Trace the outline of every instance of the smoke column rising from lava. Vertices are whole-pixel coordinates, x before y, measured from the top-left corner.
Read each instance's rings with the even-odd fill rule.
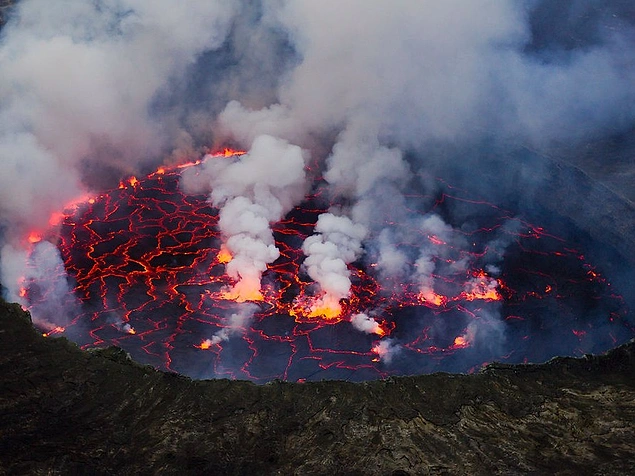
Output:
[[[225,246],[231,257],[226,267],[228,275],[238,281],[230,293],[237,300],[259,299],[261,274],[281,255],[274,243],[274,239],[270,224],[281,220],[306,193],[305,183],[304,160],[301,149],[282,140],[264,135],[255,139],[248,153],[234,159],[208,158],[203,165],[203,170],[185,170],[182,182],[185,191],[189,193],[200,192],[201,182],[207,182],[211,203],[220,209],[219,225]]]
[[[325,293],[315,305],[316,309],[323,309],[327,316],[336,317],[340,312],[339,300],[349,296],[351,285],[347,265],[356,260],[362,253],[362,240],[366,237],[367,231],[362,225],[353,223],[347,216],[337,216],[330,213],[323,213],[318,218],[315,228],[316,233],[305,240],[302,248],[306,258],[304,265],[310,277],[318,284]]]
[[[227,319],[226,326],[217,332],[209,339],[205,341],[208,345],[217,345],[224,341],[228,341],[232,335],[240,333],[241,331],[245,332],[250,320],[252,319],[254,313],[257,309],[257,305],[247,303],[242,305],[239,312],[231,314]]]

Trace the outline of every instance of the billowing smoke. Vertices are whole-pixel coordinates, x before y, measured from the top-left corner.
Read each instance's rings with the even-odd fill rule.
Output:
[[[66,204],[93,187],[108,184],[102,178],[111,175],[115,179],[138,170],[145,163],[153,161],[162,149],[173,146],[178,130],[166,130],[163,121],[152,114],[153,104],[157,97],[204,52],[222,45],[235,12],[231,3],[185,1],[173,6],[170,2],[109,1],[88,3],[69,1],[53,3],[40,0],[18,1],[3,29],[0,50],[0,67],[4,73],[0,87],[0,155],[4,169],[0,177],[0,218],[5,229],[5,239],[13,244],[3,249],[1,258],[3,269],[14,264],[26,245],[19,240],[31,229],[47,230],[51,213],[62,211]],[[9,299],[16,294],[15,281],[3,280]]]
[[[468,272],[470,264],[459,253],[468,241],[436,212],[417,217],[407,191],[429,184],[420,174],[440,167],[462,171],[468,159],[438,153],[438,144],[454,144],[466,151],[486,143],[517,145],[537,149],[628,130],[635,123],[635,11],[621,2],[568,1],[564,7],[540,0],[463,2],[457,0],[373,2],[358,0],[232,2],[104,0],[94,2],[21,0],[9,11],[0,39],[0,153],[0,204],[2,284],[7,298],[19,302],[23,280],[45,275],[49,266],[56,265],[54,245],[43,242],[33,249],[39,258],[29,261],[28,232],[48,230],[52,214],[79,197],[112,185],[124,177],[231,141],[249,151],[238,159],[209,158],[198,172],[183,179],[186,190],[207,190],[212,204],[219,207],[223,243],[230,256],[226,271],[237,283],[230,292],[237,300],[252,299],[259,293],[262,274],[279,255],[271,229],[319,179],[332,207],[319,217],[314,232],[303,244],[305,272],[317,283],[316,308],[335,307],[351,292],[350,264],[361,259],[387,283],[417,284],[424,300],[435,301],[438,276]],[[483,259],[489,275],[469,279],[464,293],[495,293],[497,269],[506,245],[502,236]],[[467,332],[469,340],[500,335],[494,307]],[[384,339],[378,348],[386,363],[400,346]],[[65,287],[53,282],[47,295]],[[451,244],[442,250],[435,242]],[[371,321],[356,319],[363,327]],[[518,166],[510,159],[510,172]]]
[[[355,329],[368,334],[377,334],[382,335],[383,332],[381,328],[379,323],[371,317],[363,313],[352,315],[351,319],[351,323]]]
[[[306,192],[303,154],[300,148],[272,136],[262,135],[255,139],[248,153],[234,160],[208,157],[201,169],[186,171],[181,182],[186,192],[200,191],[201,182],[207,182],[207,186],[211,191],[210,202],[220,209],[219,225],[223,239],[223,245],[231,257],[226,266],[227,274],[237,281],[230,295],[240,301],[260,298],[260,279],[268,264],[276,260],[280,254],[274,243],[274,239],[270,224],[281,220],[290,210],[296,202],[303,198]]]
[[[20,1],[3,32],[0,62],[3,72],[0,117],[0,142],[5,170],[0,183],[3,218],[12,222],[25,220],[29,226],[45,226],[50,212],[57,211],[86,188],[81,178],[95,174],[92,168],[108,171],[113,169],[129,173],[139,169],[140,165],[153,159],[165,144],[165,137],[174,142],[174,131],[166,131],[152,114],[153,100],[204,51],[221,47],[235,12],[229,3],[185,1],[174,7],[168,2],[108,1],[89,4],[67,1],[53,5],[45,0]],[[20,197],[15,195],[15,189],[23,191]],[[17,178],[21,184],[18,188],[14,183]],[[95,177],[85,177],[92,183]]]
[[[329,213],[319,215],[315,229],[316,233],[305,240],[302,249],[306,256],[304,264],[309,276],[318,284],[325,293],[313,307],[321,312],[328,312],[335,315],[339,314],[339,300],[349,295],[351,287],[347,265],[359,258],[362,252],[362,240],[366,237],[367,231],[362,225],[353,223],[347,216],[337,216]]]
[[[31,310],[34,321],[37,325],[44,329],[50,330],[58,326],[64,326],[72,320],[77,309],[73,301],[69,299],[71,289],[65,277],[64,266],[57,249],[54,245],[46,241],[42,241],[34,245],[30,253],[20,249],[16,249],[10,244],[5,244],[2,250],[3,262],[1,280],[6,283],[14,283],[7,290],[6,299],[26,306],[29,304],[24,295],[24,291],[28,286],[31,291],[37,293],[37,296],[30,296],[39,302]]]

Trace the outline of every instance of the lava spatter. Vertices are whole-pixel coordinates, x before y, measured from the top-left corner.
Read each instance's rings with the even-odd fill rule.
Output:
[[[384,284],[375,273],[375,264],[357,261],[348,265],[351,278],[351,296],[332,302],[321,292],[303,268],[302,242],[314,232],[318,216],[330,206],[317,194],[311,194],[271,229],[281,256],[266,268],[260,283],[252,283],[250,294],[234,295],[236,282],[224,270],[232,255],[223,244],[218,227],[218,211],[203,194],[186,194],[178,187],[181,171],[202,164],[197,161],[172,167],[163,166],[145,177],[129,177],[118,188],[83,200],[55,218],[62,223],[56,236],[35,231],[26,238],[34,247],[43,239],[57,241],[79,310],[68,325],[47,331],[47,335],[65,334],[85,348],[118,344],[137,361],[198,378],[235,378],[264,382],[274,379],[294,380],[347,379],[356,381],[441,370],[465,372],[489,360],[538,361],[559,353],[584,353],[593,342],[609,340],[629,332],[621,318],[626,313],[622,299],[609,288],[610,283],[580,253],[563,240],[488,203],[459,195],[442,194],[432,205],[432,210],[452,202],[472,207],[484,223],[462,231],[470,245],[462,250],[433,233],[422,237],[431,246],[447,250],[433,259],[444,260],[445,272],[427,275],[425,288],[415,281]],[[487,271],[484,260],[494,233],[503,233],[509,244],[498,270]],[[32,304],[38,303],[37,281],[24,281],[23,294]],[[216,157],[232,157],[236,153],[227,149]],[[515,226],[506,231],[503,223],[515,219]],[[468,269],[453,264],[470,262]],[[412,210],[423,215],[431,210]]]

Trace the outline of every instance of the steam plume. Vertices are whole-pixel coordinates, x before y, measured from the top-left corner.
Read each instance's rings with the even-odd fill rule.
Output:
[[[351,317],[351,323],[356,330],[370,334],[381,334],[382,332],[379,323],[369,316],[363,313],[359,313],[361,314],[356,314]]]
[[[305,193],[304,182],[304,159],[301,149],[280,139],[265,135],[255,139],[249,152],[234,161],[207,157],[202,170],[184,174],[182,183],[186,191],[194,191],[206,177],[211,191],[210,200],[213,205],[220,208],[219,226],[223,236],[224,243],[232,258],[226,266],[228,275],[237,281],[230,295],[239,300],[258,299],[260,295],[260,279],[267,266],[279,257],[279,251],[275,246],[270,224],[280,220]]]
[[[217,345],[229,340],[234,335],[244,332],[257,309],[256,305],[249,303],[241,305],[239,312],[231,314],[227,319],[225,326],[214,334],[211,339],[208,339],[204,341],[206,347],[212,345]]]

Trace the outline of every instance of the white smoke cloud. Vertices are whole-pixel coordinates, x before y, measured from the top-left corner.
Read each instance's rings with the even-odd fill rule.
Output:
[[[28,262],[29,255],[27,251],[23,249],[17,249],[13,246],[9,244],[5,244],[0,251],[0,258],[2,261],[2,266],[0,276],[3,283],[11,284],[11,286],[7,286],[3,297],[10,302],[16,302],[20,304],[25,308],[28,304],[26,297],[21,295],[21,290],[27,283],[27,277],[29,273]]]
[[[420,286],[420,290],[424,296],[434,293],[434,272],[436,268],[436,261],[440,258],[445,258],[446,254],[450,251],[452,247],[458,247],[462,245],[462,239],[454,235],[452,226],[444,222],[442,218],[435,214],[428,214],[422,218],[419,226],[424,244],[420,250],[420,255],[415,262],[414,279]],[[451,245],[449,246],[433,246],[432,240],[437,240],[442,243]],[[455,268],[458,263],[454,263]]]
[[[130,173],[153,158],[176,132],[165,130],[160,119],[153,118],[150,112],[156,96],[187,69],[202,51],[220,47],[227,33],[235,8],[230,2],[212,2],[182,1],[177,5],[163,0],[148,3],[137,0],[111,0],[90,3],[67,0],[53,3],[45,0],[25,0],[16,3],[0,41],[0,68],[3,72],[0,82],[0,162],[4,165],[0,178],[0,220],[10,227],[2,241],[10,240],[13,248],[2,253],[3,276],[11,275],[4,268],[13,264],[27,250],[22,237],[31,229],[45,230],[51,213],[61,211],[68,202],[86,192],[83,176],[93,177],[90,182],[99,181],[100,173],[107,167]],[[17,284],[9,279],[3,280],[7,298],[15,299]]]
[[[376,119],[384,136],[393,135],[401,142],[419,145],[428,138],[455,140],[484,133],[494,127],[503,135],[520,136],[538,142],[566,136],[578,138],[608,123],[619,124],[632,123],[634,113],[628,106],[634,94],[628,83],[634,78],[632,30],[623,26],[607,30],[602,42],[574,52],[563,62],[541,61],[526,53],[525,47],[533,40],[528,17],[531,7],[519,2],[486,1],[468,5],[459,1],[392,2],[390,6],[359,1],[347,2],[345,6],[329,2],[285,2],[277,16],[290,33],[304,59],[281,89],[281,103],[290,107],[308,128],[319,129],[349,122],[356,115]],[[336,19],[332,14],[334,7],[339,12]]]
[[[275,244],[270,224],[280,220],[306,192],[303,151],[298,147],[271,136],[263,135],[255,139],[249,152],[234,160],[208,157],[201,170],[192,170],[183,174],[182,185],[185,191],[198,190],[206,178],[210,189],[210,200],[213,205],[220,208],[219,225],[224,243],[232,258],[226,266],[227,274],[238,281],[234,289],[237,298],[244,300],[259,294],[261,276],[268,264],[276,260],[280,254]]]
[[[381,276],[398,278],[402,278],[406,275],[409,265],[408,257],[404,251],[400,250],[393,237],[390,229],[386,228],[380,232],[377,240],[378,246],[377,270]]]
[[[397,343],[394,339],[390,338],[386,338],[381,340],[372,348],[372,352],[378,355],[379,360],[387,365],[391,363],[393,359],[402,349],[401,345]]]
[[[362,253],[361,244],[367,233],[366,228],[359,224],[353,223],[347,216],[337,216],[330,213],[324,213],[319,216],[315,229],[316,234],[309,237],[304,241],[302,249],[306,256],[304,267],[311,278],[320,285],[321,289],[331,298],[338,300],[348,296],[351,286],[347,265],[357,259]]]
[[[203,51],[220,47],[235,9],[229,3],[185,1],[176,6],[166,1],[148,3],[135,0],[109,1],[88,5],[81,2],[67,1],[52,3],[41,0],[28,0],[17,3],[16,15],[19,20],[6,24],[0,54],[0,68],[4,72],[0,87],[0,146],[3,162],[14,161],[16,168],[3,175],[7,181],[19,179],[23,200],[3,200],[4,214],[16,219],[30,202],[34,213],[25,214],[34,225],[45,226],[44,213],[34,211],[39,208],[45,211],[59,210],[72,194],[83,188],[78,171],[82,163],[98,154],[98,148],[106,146],[114,153],[98,157],[100,161],[130,172],[159,151],[165,131],[149,114],[153,99]],[[16,189],[16,185],[2,188],[7,196]]]
[[[464,337],[470,345],[481,351],[486,349],[490,352],[498,352],[503,348],[506,338],[504,325],[500,318],[500,303],[494,302],[485,308],[479,310],[477,318],[468,324]]]
[[[72,292],[67,280],[63,262],[55,245],[47,241],[41,241],[33,246],[29,253],[21,248],[16,248],[9,244],[4,245],[0,251],[0,257],[2,261],[2,272],[0,276],[3,283],[15,283],[7,288],[5,298],[12,302],[17,302],[25,307],[29,305],[26,292],[39,294],[38,304],[29,309],[34,322],[41,327],[49,330],[57,326],[65,326],[73,319],[73,313],[76,309],[76,303],[72,296]]]
[[[351,316],[351,323],[355,329],[368,334],[382,334],[382,330],[378,322],[371,317],[364,313],[359,313]]]
[[[387,7],[356,2],[337,7],[338,17],[334,20],[326,3],[295,2],[273,5],[274,16],[289,33],[303,59],[279,89],[280,103],[260,110],[250,110],[233,101],[220,116],[222,127],[240,141],[247,141],[263,131],[299,141],[311,132],[318,133],[336,128],[342,130],[326,162],[325,179],[328,183],[332,199],[352,200],[352,207],[339,212],[382,237],[380,271],[397,273],[404,268],[399,262],[404,256],[396,245],[386,242],[389,235],[382,229],[400,227],[399,220],[405,214],[402,192],[410,171],[399,148],[388,145],[396,140],[406,145],[423,143],[427,139],[456,139],[478,131],[485,95],[479,84],[490,84],[487,66],[495,59],[500,61],[500,51],[514,50],[527,36],[521,13],[511,5],[492,2],[471,6],[425,2],[396,4]],[[351,285],[345,265],[351,261],[337,254],[340,250],[319,235],[308,238],[303,250],[308,254],[306,265],[310,275],[327,293],[344,297]],[[416,275],[423,285],[431,287],[431,256],[421,256]]]
[[[302,124],[293,116],[288,108],[280,104],[275,104],[259,110],[249,110],[236,100],[229,102],[219,116],[218,121],[220,132],[230,135],[241,144],[251,144],[259,135],[271,135],[295,141],[300,139],[304,130]]]

